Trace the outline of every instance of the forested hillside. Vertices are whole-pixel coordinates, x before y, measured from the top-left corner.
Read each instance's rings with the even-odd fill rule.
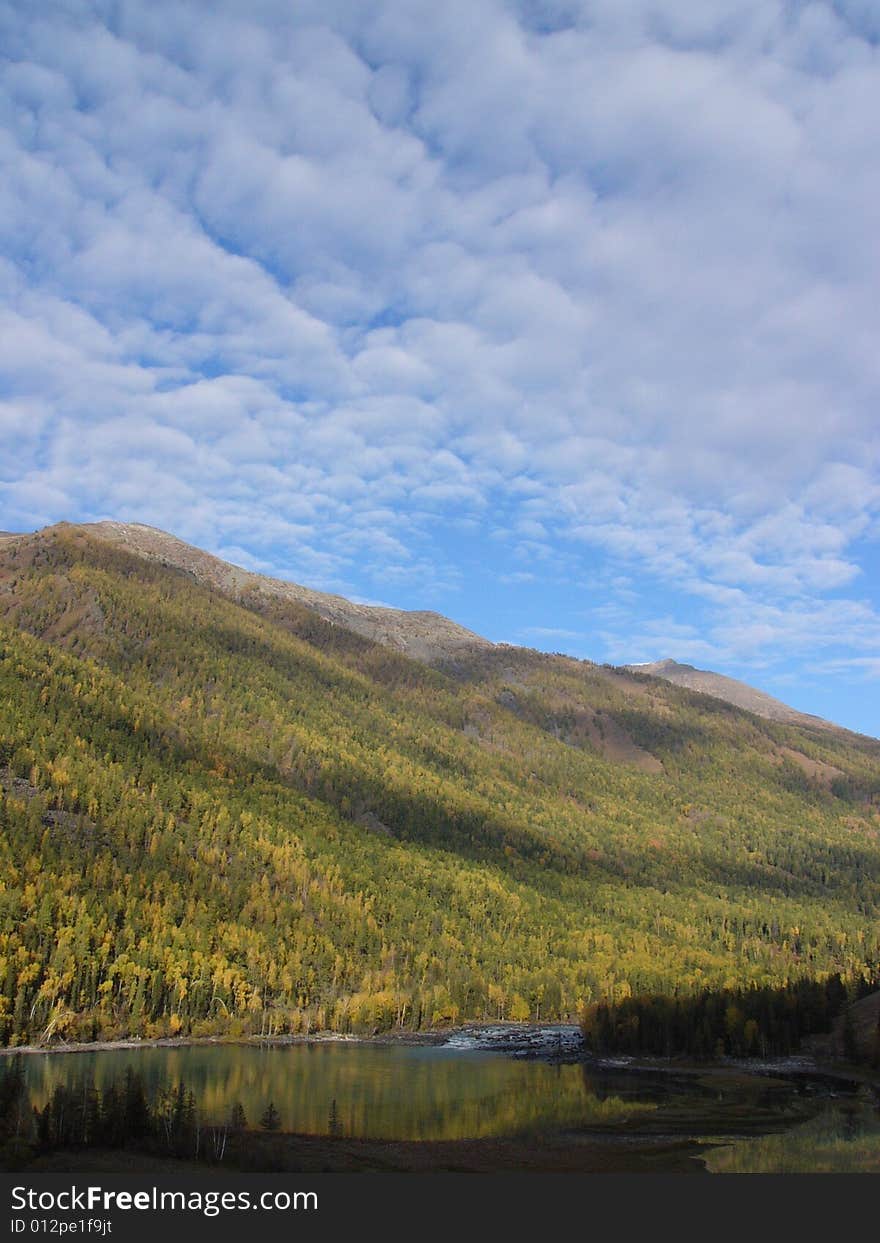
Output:
[[[231,596],[73,527],[0,543],[0,1035],[5,1043],[128,1035],[421,1027],[470,1019],[576,1018],[584,1003],[618,1002],[638,993],[682,994],[840,974],[854,984],[880,957],[880,744],[854,735],[773,722],[656,679],[514,648],[464,647],[430,668],[325,619],[304,604],[254,591]]]

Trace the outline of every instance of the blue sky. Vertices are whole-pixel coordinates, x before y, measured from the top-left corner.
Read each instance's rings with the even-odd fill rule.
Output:
[[[62,0],[0,3],[0,529],[106,517],[152,523],[246,566],[365,600],[441,611],[493,638],[615,663],[674,657],[743,678],[805,709],[880,735],[880,438],[878,434],[880,9],[870,0],[520,0],[299,0]]]

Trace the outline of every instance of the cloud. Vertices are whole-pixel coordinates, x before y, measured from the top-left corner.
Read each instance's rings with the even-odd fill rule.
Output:
[[[845,675],[860,675],[871,679],[880,678],[880,657],[860,657],[855,658],[824,661],[813,667],[815,672],[819,674],[836,676]]]
[[[582,638],[587,637],[579,632],[563,628],[549,627],[526,627],[520,632],[523,636],[534,637],[541,639],[565,638],[569,639]]]
[[[609,619],[600,656],[711,655],[768,661],[845,647],[838,659],[868,660],[879,631],[864,541],[876,535],[880,490],[876,289],[880,270],[874,210],[880,191],[876,135],[880,26],[864,0],[711,0],[687,7],[662,0],[540,0],[391,4],[384,1],[172,3],[0,6],[7,59],[0,74],[0,369],[0,526],[109,515],[152,522],[273,571],[375,599],[388,582],[438,598],[467,584],[461,551],[488,565],[500,590],[532,579],[585,581],[601,563]]]

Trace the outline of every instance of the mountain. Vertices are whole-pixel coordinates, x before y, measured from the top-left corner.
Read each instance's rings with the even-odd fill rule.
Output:
[[[767,694],[742,682],[714,672],[699,669],[687,664],[682,664],[670,659],[655,662],[624,666],[628,671],[658,677],[670,683],[712,696],[768,719],[823,729],[837,729],[838,727],[820,717],[800,712]]]
[[[258,599],[296,602],[327,620],[426,664],[442,664],[470,651],[494,646],[490,641],[435,612],[402,610],[358,604],[340,596],[319,592],[297,584],[257,574],[222,560],[156,528],[142,524],[104,521],[75,527],[64,522],[32,536],[0,532],[0,542],[45,539],[52,531],[79,530],[98,540],[116,545],[142,558],[188,574],[197,582],[246,604]],[[628,672],[652,676],[718,698],[768,719],[830,729],[839,728],[819,717],[805,714],[742,682],[671,660],[621,667]]]
[[[585,1002],[845,974],[863,977],[880,957],[880,742],[808,722],[769,719],[655,677],[488,642],[435,615],[375,610],[235,569],[148,527],[63,525],[0,541],[0,1038],[8,1042],[103,1037],[422,1027],[471,1019],[576,1018]]]
[[[198,583],[220,591],[238,601],[261,599],[302,604],[324,619],[417,659],[425,661],[452,654],[463,648],[488,645],[488,641],[434,612],[424,611],[411,612],[354,603],[340,596],[322,593],[296,584],[259,575],[223,561],[160,530],[141,524],[105,521],[76,528],[102,541],[114,544],[140,557],[187,573]],[[62,530],[69,524],[60,524],[58,528],[47,528]]]

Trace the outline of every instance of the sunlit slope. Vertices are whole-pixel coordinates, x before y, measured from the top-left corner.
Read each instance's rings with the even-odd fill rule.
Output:
[[[5,1040],[76,1035],[422,1025],[472,1018],[574,1017],[581,1001],[648,989],[688,988],[863,968],[878,951],[880,748],[865,740],[773,723],[673,686],[519,649],[462,651],[443,670],[428,668],[320,616],[300,602],[246,593],[233,598],[184,574],[70,528],[0,546],[0,764],[3,890],[0,896],[1,1023]]]

